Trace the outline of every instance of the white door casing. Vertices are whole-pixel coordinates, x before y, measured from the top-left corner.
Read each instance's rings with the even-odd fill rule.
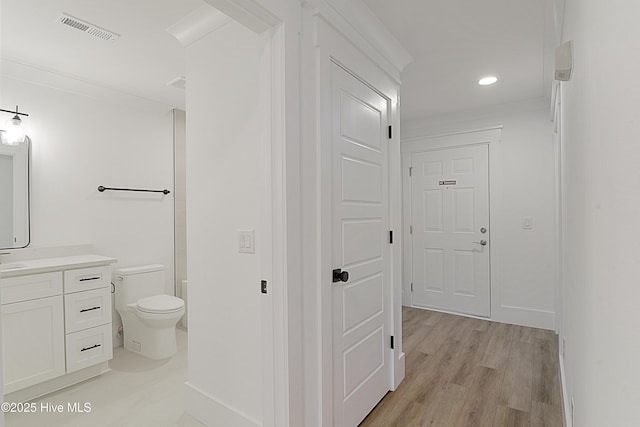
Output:
[[[411,223],[412,281],[413,285],[412,302],[415,306],[444,310],[486,317],[490,316],[489,250],[490,246],[489,209],[488,145],[483,145],[411,153]]]
[[[332,256],[334,268],[348,271],[348,282],[332,282],[333,364],[333,426],[353,427],[362,421],[390,388],[390,327],[388,319],[390,304],[385,290],[390,280],[390,250],[387,238],[389,229],[389,208],[388,143],[387,134],[389,101],[374,90],[333,62],[331,66],[332,90]]]

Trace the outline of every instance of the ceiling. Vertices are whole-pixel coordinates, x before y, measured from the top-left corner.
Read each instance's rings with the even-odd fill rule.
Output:
[[[1,55],[4,60],[14,61],[70,76],[175,107],[184,109],[184,90],[166,85],[171,81],[185,74],[185,48],[166,29],[203,5],[200,0],[1,0]],[[58,18],[62,12],[121,35],[116,41],[105,41],[59,23]]]
[[[416,60],[406,67],[402,75],[402,120],[408,120],[546,96],[543,74],[545,55],[544,49],[546,1],[540,0],[363,0],[366,4]],[[478,86],[479,78],[493,74],[499,78],[499,82],[491,86]]]
[[[543,78],[545,15],[545,0],[363,0],[415,59],[402,73],[402,119],[406,120],[545,96]],[[1,0],[1,58],[70,76],[179,108],[184,108],[184,91],[166,84],[185,73],[185,50],[179,41],[166,30],[190,22],[189,16],[201,16],[202,7],[215,10],[200,0]],[[120,38],[114,42],[104,41],[58,23],[58,18],[62,12],[120,34]],[[482,87],[477,84],[478,79],[487,75],[495,75],[501,80],[493,86]]]

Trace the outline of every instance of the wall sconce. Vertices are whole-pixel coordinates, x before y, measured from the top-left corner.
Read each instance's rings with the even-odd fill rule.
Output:
[[[14,115],[10,120],[5,123],[4,129],[0,130],[0,142],[5,145],[10,145],[15,146],[21,144],[25,139],[25,127],[20,117],[21,116],[29,117],[29,114],[18,112],[18,107],[17,105],[15,111],[10,110],[0,109],[1,112],[9,113]]]

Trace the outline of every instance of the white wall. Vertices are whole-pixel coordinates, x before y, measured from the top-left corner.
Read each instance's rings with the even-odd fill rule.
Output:
[[[491,156],[490,172],[492,183],[499,182],[497,188],[491,187],[492,206],[491,217],[492,300],[491,315],[493,320],[549,329],[555,328],[555,269],[554,234],[555,194],[553,128],[549,115],[548,101],[540,99],[520,103],[402,122],[402,140],[423,136],[432,136],[480,129],[502,125],[502,141],[490,144]],[[533,229],[527,231],[521,227],[524,216],[533,217]],[[405,292],[409,291],[408,287],[409,278],[405,278]]]
[[[24,120],[32,145],[31,204],[31,247],[59,246],[88,243],[93,245],[97,253],[118,258],[118,263],[113,267],[158,263],[165,264],[165,291],[173,294],[173,193],[167,196],[112,192],[98,193],[98,185],[118,187],[172,189],[173,175],[173,139],[171,107],[147,101],[3,60],[1,84],[3,105],[20,105],[20,110],[31,115]],[[114,346],[123,342],[116,335],[120,320],[114,308]]]
[[[566,337],[566,353],[564,357],[564,371],[568,399],[575,398],[575,426],[638,426],[638,403],[640,399],[640,285],[640,200],[638,196],[640,180],[640,122],[638,118],[640,102],[640,86],[637,81],[640,71],[640,29],[637,18],[640,14],[640,3],[631,1],[566,0],[564,39],[574,41],[574,70],[572,81],[561,84],[561,109],[563,189],[563,324],[561,335]]]
[[[260,279],[260,251],[253,254],[238,253],[237,230],[254,229],[256,242],[260,248],[260,203],[264,178],[260,172],[266,139],[260,127],[263,118],[259,106],[259,37],[236,22],[231,22],[187,47],[187,110],[189,114],[187,125],[187,240],[189,291],[189,366],[186,403],[188,412],[208,425],[253,426],[262,424],[262,326]]]

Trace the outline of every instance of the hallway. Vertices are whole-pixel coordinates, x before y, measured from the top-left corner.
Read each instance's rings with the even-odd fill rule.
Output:
[[[562,426],[562,414],[558,359],[557,336],[551,331],[493,322],[403,306],[403,347],[406,354],[406,377],[396,391],[388,393],[360,426],[429,426],[448,427],[458,426],[517,427]]]

